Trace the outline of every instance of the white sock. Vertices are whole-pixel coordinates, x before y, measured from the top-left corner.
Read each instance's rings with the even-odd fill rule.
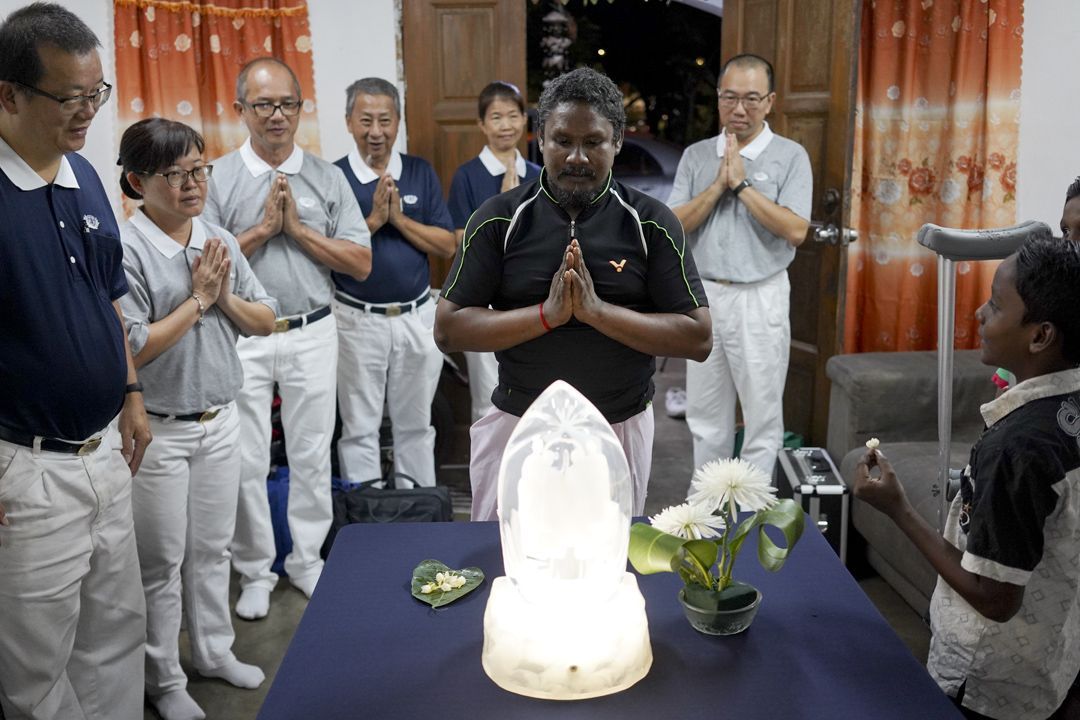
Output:
[[[321,575],[321,572],[317,571],[303,576],[299,578],[294,578],[290,577],[291,584],[305,594],[308,599],[310,599]]]
[[[235,611],[240,618],[251,620],[260,619],[266,617],[269,607],[270,590],[260,587],[249,587],[242,590],[239,598],[236,604]]]
[[[205,720],[206,715],[185,689],[179,689],[156,696],[150,696],[150,701],[163,720]]]
[[[234,659],[221,666],[207,670],[199,670],[199,674],[205,677],[221,679],[237,687],[247,689],[254,689],[260,686],[265,679],[265,675],[261,669],[255,665],[243,663]]]

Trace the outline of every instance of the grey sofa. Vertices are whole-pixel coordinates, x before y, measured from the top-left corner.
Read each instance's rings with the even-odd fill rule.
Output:
[[[865,451],[865,441],[876,436],[897,473],[913,506],[932,526],[936,526],[940,498],[931,494],[931,486],[936,482],[938,461],[937,405],[937,352],[922,352],[868,353],[835,356],[828,361],[826,371],[832,383],[831,390],[827,450],[838,463],[843,477],[850,483],[856,462]],[[854,498],[851,509],[852,526],[865,541],[866,561],[925,619],[937,574],[901,532],[884,515]],[[956,352],[953,378],[953,432],[950,467],[961,468],[967,464],[971,447],[983,428],[979,407],[993,398],[996,388],[990,380],[994,369],[980,363],[978,350]],[[857,552],[861,543],[855,542],[851,549]]]

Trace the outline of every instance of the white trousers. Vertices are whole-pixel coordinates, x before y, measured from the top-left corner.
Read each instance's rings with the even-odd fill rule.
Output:
[[[471,441],[470,478],[472,493],[471,521],[497,520],[498,475],[506,445],[520,418],[493,407],[481,420],[473,424],[470,430]],[[634,516],[643,515],[651,468],[654,431],[654,416],[651,402],[646,409],[624,421],[610,425],[624,450],[629,467],[633,492],[632,511]]]
[[[713,350],[705,362],[687,361],[686,379],[687,402],[686,419],[692,435],[695,468],[711,460],[732,457],[734,446],[736,397],[741,404],[745,428],[740,456],[771,476],[783,438],[782,403],[790,350],[789,281],[785,271],[757,283],[728,285],[702,280],[710,304],[713,327]]]
[[[182,612],[186,614],[193,664],[197,670],[211,670],[232,661],[233,630],[229,608],[230,554],[228,550],[234,531],[241,464],[238,451],[239,422],[235,404],[230,403],[213,419],[204,423],[150,417],[153,438],[134,481],[133,510],[140,565],[147,610],[146,683],[147,693],[155,695],[187,687],[187,677],[180,664],[178,641]]]
[[[278,577],[270,570],[276,555],[266,485],[271,435],[270,417],[274,383],[278,385],[289,469],[288,522],[294,549],[285,559],[285,571],[296,580],[322,571],[320,550],[332,520],[330,476],[330,445],[334,427],[337,353],[337,327],[332,314],[304,327],[264,337],[241,338],[236,347],[244,369],[244,384],[236,403],[240,412],[240,448],[242,463],[236,525],[232,546],[234,567],[241,576],[241,586],[273,589]]]
[[[342,432],[338,442],[338,455],[342,476],[354,482],[381,478],[379,435],[385,399],[392,425],[395,471],[411,476],[422,486],[435,486],[434,450],[435,430],[431,425],[430,412],[442,365],[442,356],[433,339],[435,303],[429,301],[410,312],[393,317],[371,313],[334,301],[333,306],[339,329],[338,378],[338,400],[342,423]]]
[[[476,422],[487,414],[492,407],[491,395],[498,383],[498,364],[493,352],[464,352],[466,360],[472,409],[472,422]]]
[[[140,720],[143,716],[143,672],[145,613],[131,513],[131,475],[121,454],[119,437],[114,420],[97,450],[85,456],[34,450],[0,441],[0,497],[10,525],[0,527],[0,704],[6,719]]]

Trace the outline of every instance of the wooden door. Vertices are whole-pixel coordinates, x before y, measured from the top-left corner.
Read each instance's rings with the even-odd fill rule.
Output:
[[[847,257],[843,243],[850,212],[850,188],[856,72],[861,0],[725,0],[721,47],[723,60],[743,52],[752,52],[771,60],[775,67],[777,100],[768,122],[775,132],[800,142],[809,153],[814,175],[813,226],[789,270],[791,285],[791,356],[784,397],[785,428],[803,435],[805,443],[824,446],[827,434],[829,383],[824,371],[827,359],[840,351],[843,335],[844,299]],[[835,231],[819,232],[822,225]]]
[[[522,88],[526,88],[526,8],[524,0],[403,0],[403,49],[406,87],[405,108],[409,152],[432,162],[446,193],[456,167],[480,153],[485,141],[476,123],[477,97],[485,85],[494,80],[508,81]],[[440,287],[452,263],[449,259],[431,257],[432,287]]]

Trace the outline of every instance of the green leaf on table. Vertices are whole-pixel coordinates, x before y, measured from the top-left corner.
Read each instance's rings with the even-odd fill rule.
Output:
[[[439,607],[459,599],[478,587],[483,581],[485,577],[483,571],[475,567],[471,567],[458,570],[450,568],[443,563],[433,559],[423,560],[414,570],[411,585],[411,593],[413,597],[433,607]],[[440,573],[464,577],[465,581],[463,585],[445,591],[439,588],[436,577]],[[425,593],[420,590],[426,585],[435,586],[431,592]]]

